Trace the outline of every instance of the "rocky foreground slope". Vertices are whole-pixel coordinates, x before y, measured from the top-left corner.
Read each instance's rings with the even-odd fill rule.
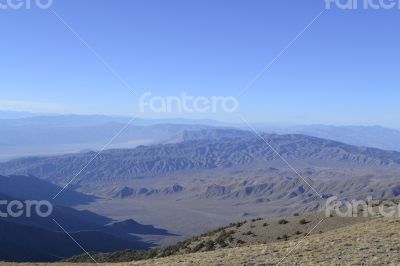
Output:
[[[325,220],[321,221],[318,225],[312,228],[313,234],[308,235],[296,238],[292,240],[282,241],[266,244],[258,244],[242,247],[219,249],[213,251],[176,255],[163,258],[152,259],[133,262],[117,263],[106,263],[101,265],[123,266],[128,265],[246,265],[400,265],[400,259],[399,255],[400,247],[400,218],[377,218],[322,233],[319,233],[319,228],[323,228]],[[72,265],[69,263],[49,264],[47,265]],[[74,264],[80,266],[94,264],[88,263]],[[21,265],[41,265],[39,264],[18,264]]]
[[[396,265],[400,265],[400,257],[398,256],[400,249],[400,219],[384,219],[382,218],[371,221],[354,225],[340,229],[321,234],[317,234],[297,240],[238,248],[226,249],[215,251],[185,255],[181,255],[158,259],[118,265],[271,265],[292,265],[296,264],[303,265],[381,265],[385,264]]]

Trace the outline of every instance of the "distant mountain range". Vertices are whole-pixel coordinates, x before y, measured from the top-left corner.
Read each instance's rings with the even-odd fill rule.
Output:
[[[364,171],[369,168],[373,174],[379,168],[381,178],[386,174],[380,168],[393,169],[400,169],[400,152],[387,151],[371,148],[356,147],[338,142],[302,135],[285,135],[263,134],[263,140],[248,131],[210,129],[212,130],[185,132],[177,138],[184,141],[170,144],[142,146],[132,149],[111,150],[105,151],[88,165],[86,169],[76,180],[81,184],[96,182],[120,181],[164,176],[187,171],[196,172],[207,170],[218,171],[244,171],[249,177],[254,169],[264,169],[264,173],[269,173],[272,166],[282,164],[281,160],[264,141],[270,143],[281,156],[301,168],[309,167],[315,169],[319,167],[327,167],[336,169],[339,173],[341,169],[348,168],[359,169]],[[60,185],[66,183],[95,156],[95,152],[46,157],[36,157],[13,160],[9,162],[0,164],[0,174],[30,174]],[[320,178],[317,173],[309,173],[308,175]],[[288,167],[284,165],[279,167],[281,171]]]
[[[97,153],[91,152],[58,156],[23,158],[0,164],[0,173],[6,175],[15,174],[36,176],[46,181],[62,186],[68,182],[87,165],[85,169],[71,184],[71,188],[91,195],[96,198],[117,199],[152,197],[156,199],[183,198],[199,201],[206,199],[230,200],[239,202],[245,200],[256,204],[268,202],[278,202],[283,200],[307,203],[313,201],[317,195],[309,184],[316,188],[325,197],[337,194],[347,196],[357,193],[364,195],[371,194],[377,197],[398,197],[400,190],[398,184],[394,181],[400,170],[400,152],[353,146],[334,141],[309,136],[292,134],[288,135],[262,134],[262,139],[251,132],[233,129],[216,129],[212,128],[195,131],[186,131],[171,139],[170,143],[139,147],[132,149],[107,150],[103,152],[92,161]],[[68,199],[69,194],[60,197]],[[271,148],[280,154],[281,159]],[[291,162],[289,166],[282,161]],[[295,167],[298,174],[290,168]]]
[[[115,136],[116,136],[107,148],[131,148],[141,145],[158,143],[168,139],[185,130],[205,128],[205,126],[197,125],[165,124],[150,124],[146,125],[138,120],[133,120],[131,124],[127,125],[130,119],[122,117],[92,116],[82,116],[72,115],[70,116],[59,116],[33,117],[17,119],[0,119],[0,160],[7,160],[13,158],[35,155],[53,155],[78,152],[92,150],[99,150]]]
[[[92,115],[58,115],[40,116],[36,114],[5,112],[0,112],[0,162],[19,157],[43,155],[55,155],[92,150],[99,150],[132,119],[127,117]],[[340,127],[320,125],[302,126],[287,125],[287,126],[257,124],[253,126],[263,132],[282,134],[301,134],[334,140],[352,145],[400,151],[400,131],[376,126],[358,127],[359,126]],[[211,120],[165,119],[144,119],[136,118],[107,148],[133,148],[139,145],[151,145],[168,141],[185,131],[189,131],[213,128],[250,130],[246,125],[224,123]]]
[[[379,126],[339,126],[317,125],[311,125],[309,126],[295,126],[287,128],[270,129],[269,131],[281,134],[294,133],[301,134],[334,140],[353,145],[378,148],[388,150],[393,150],[400,151],[400,130],[386,128]]]

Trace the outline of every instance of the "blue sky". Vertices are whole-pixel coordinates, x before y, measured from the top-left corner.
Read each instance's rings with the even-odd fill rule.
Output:
[[[50,10],[0,10],[1,38],[0,69],[2,73],[0,87],[0,109],[43,112],[132,115],[146,117],[166,117],[209,118],[237,122],[239,113],[251,122],[280,122],[338,124],[379,125],[400,128],[400,123],[397,118],[400,112],[399,67],[400,58],[398,26],[400,21],[400,10],[343,10],[335,8],[326,11],[242,96],[238,93],[275,57],[326,7],[323,0],[300,1],[296,0],[229,1],[215,0],[190,1],[116,0],[112,1],[94,0],[55,0]],[[160,96],[179,95],[182,91],[194,96],[235,96],[240,105],[236,113],[209,113],[193,114],[171,113],[165,114],[139,113],[139,98],[145,91]],[[54,15],[53,10],[134,90],[134,94],[86,47]]]

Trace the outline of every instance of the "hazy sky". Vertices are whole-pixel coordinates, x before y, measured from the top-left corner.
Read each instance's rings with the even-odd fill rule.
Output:
[[[325,0],[259,0],[227,1],[217,0],[186,1],[120,0],[55,0],[51,9],[43,10],[34,7],[28,10],[18,9],[0,10],[1,37],[0,46],[0,109],[42,112],[119,114],[147,117],[177,117],[198,118],[203,117],[236,122],[239,114],[254,122],[281,122],[343,124],[377,124],[399,128],[400,98],[399,82],[400,42],[399,32],[400,9],[384,10],[345,10],[334,8],[325,11],[270,67],[243,95],[238,94],[325,8]],[[196,97],[235,96],[240,106],[236,112],[198,113],[140,113],[139,98],[144,92],[151,92],[153,96],[179,96],[183,92]],[[61,22],[60,17],[81,37],[81,41]]]

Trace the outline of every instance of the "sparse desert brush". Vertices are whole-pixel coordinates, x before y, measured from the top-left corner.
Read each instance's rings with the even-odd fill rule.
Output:
[[[284,219],[282,219],[277,222],[280,224],[286,224],[290,222]]]
[[[228,247],[228,244],[226,242],[222,242],[224,243],[220,244],[220,247],[223,248]]]
[[[190,243],[189,241],[185,241],[183,242],[178,242],[177,244],[167,247],[162,250],[161,255],[162,256],[164,257],[173,255],[177,253],[181,250],[186,250],[188,247]]]
[[[248,231],[243,233],[241,234],[243,235],[247,235],[245,236],[251,235],[254,233],[252,231]]]
[[[197,252],[204,248],[205,245],[204,242],[202,242],[198,244],[192,249],[193,252]]]
[[[225,242],[226,238],[218,237],[215,241],[215,243],[219,245],[221,247],[225,247],[229,245]]]
[[[239,222],[235,224],[235,227],[238,228],[247,223],[246,221],[242,221],[244,222]]]
[[[215,242],[211,240],[208,240],[205,244],[205,249],[206,251],[210,251],[215,249]]]
[[[202,234],[199,236],[202,237],[213,236],[215,234],[225,230],[225,229],[229,227],[220,227],[216,229]]]
[[[215,240],[215,242],[221,246],[222,247],[226,247],[227,245],[225,241],[229,238],[232,237],[230,236],[236,232],[232,230],[228,231],[223,230],[220,234]]]
[[[298,222],[303,225],[309,223],[306,219],[302,219]]]
[[[290,236],[286,234],[285,233],[282,237],[278,236],[277,239],[278,240],[285,240],[285,241],[289,240]]]

